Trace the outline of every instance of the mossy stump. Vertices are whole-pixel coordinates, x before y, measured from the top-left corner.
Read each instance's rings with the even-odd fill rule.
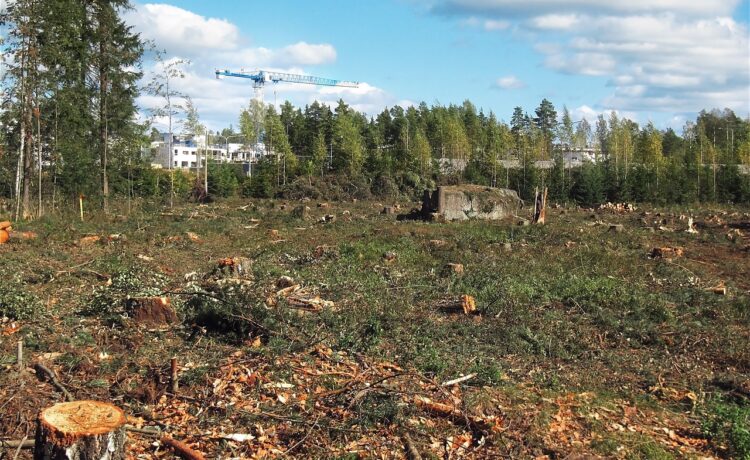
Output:
[[[125,447],[126,437],[125,428],[126,418],[122,410],[110,404],[96,401],[76,401],[57,404],[42,411],[38,417],[34,456],[34,460],[125,460]]]

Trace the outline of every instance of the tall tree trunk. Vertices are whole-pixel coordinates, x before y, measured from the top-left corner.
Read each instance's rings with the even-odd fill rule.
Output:
[[[104,41],[102,27],[103,17],[103,11],[99,19],[99,40],[101,40],[99,47],[99,128],[100,151],[101,171],[102,197],[102,207],[105,213],[108,213],[108,206],[109,192],[107,168],[108,164],[108,123],[107,104],[108,86],[107,67],[105,63],[107,50]]]
[[[16,202],[15,211],[15,220],[19,220],[21,216],[21,205],[22,185],[24,181],[24,175],[26,131],[25,118],[24,112],[26,105],[26,92],[25,87],[27,82],[25,77],[26,51],[25,41],[22,47],[20,67],[21,71],[20,80],[20,94],[21,98],[20,113],[21,122],[20,125],[20,144],[16,175],[15,190],[15,198]]]
[[[32,217],[30,203],[32,180],[32,156],[33,152],[32,148],[33,134],[33,124],[31,108],[24,105],[24,113],[22,122],[25,126],[24,166],[23,183],[23,197],[22,202],[23,218],[28,219]],[[30,104],[31,99],[28,93],[24,99]]]
[[[42,152],[41,129],[41,124],[40,120],[41,116],[40,108],[35,109],[35,114],[37,118],[37,146],[38,180],[38,203],[37,216],[40,217],[43,215],[42,195],[42,175],[43,171],[42,167]]]

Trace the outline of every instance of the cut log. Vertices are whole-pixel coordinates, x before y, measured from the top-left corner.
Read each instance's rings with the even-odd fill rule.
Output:
[[[34,456],[34,460],[120,460],[125,458],[125,445],[126,439],[125,428],[126,418],[122,410],[112,405],[96,401],[76,401],[57,404],[44,410],[38,417]]]
[[[0,223],[0,230],[3,230],[10,231],[11,228],[12,230],[12,223],[9,221],[3,221],[1,222]]]
[[[456,299],[448,299],[440,302],[438,306],[441,310],[452,313],[461,312],[467,315],[476,312],[476,303],[474,297],[469,295],[462,295]]]
[[[170,298],[166,297],[143,297],[141,298],[130,298],[126,300],[126,308],[131,317],[139,324],[155,326],[176,323],[178,320],[176,313],[172,308]]]
[[[79,246],[84,246],[91,245],[91,244],[99,242],[101,239],[101,237],[97,235],[91,235],[93,236],[89,236],[81,238],[78,242]]]
[[[3,229],[4,230],[0,230],[0,245],[6,244],[10,237],[8,232],[7,231]]]

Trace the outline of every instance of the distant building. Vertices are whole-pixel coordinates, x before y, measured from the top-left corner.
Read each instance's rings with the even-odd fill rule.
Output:
[[[207,147],[205,136],[179,135],[173,135],[170,150],[169,133],[163,133],[163,140],[152,143],[152,151],[156,151],[152,162],[155,167],[181,169],[194,169],[203,167],[206,154],[211,162],[242,164],[245,171],[249,173],[252,164],[267,154],[265,146],[261,141],[250,147],[236,143],[210,143]]]
[[[562,152],[564,163],[567,167],[581,166],[585,162],[597,162],[599,158],[599,150],[592,148],[579,148],[564,146],[562,146]]]

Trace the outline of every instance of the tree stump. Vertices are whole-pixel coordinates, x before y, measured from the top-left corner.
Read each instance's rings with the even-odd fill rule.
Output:
[[[532,222],[536,224],[545,224],[547,195],[548,193],[546,186],[543,192],[535,191],[535,199],[534,212]]]
[[[125,458],[125,445],[126,437],[125,428],[126,418],[122,410],[110,404],[96,401],[76,401],[57,404],[42,411],[38,419],[34,455],[34,460],[120,460]]]
[[[128,298],[126,301],[126,309],[135,322],[139,324],[153,326],[159,326],[178,322],[177,316],[171,305],[170,297],[139,297],[137,298]]]

